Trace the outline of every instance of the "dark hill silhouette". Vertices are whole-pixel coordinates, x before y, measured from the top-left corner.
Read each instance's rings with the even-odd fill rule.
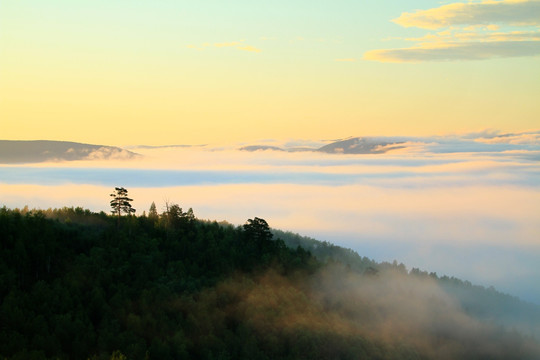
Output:
[[[338,141],[324,146],[318,149],[319,152],[332,153],[355,154],[379,154],[404,147],[399,144],[402,142],[393,142],[381,141],[374,138],[367,138],[355,137],[349,139]]]
[[[275,146],[261,145],[253,145],[241,147],[240,150],[245,151],[261,151],[268,150],[294,152],[319,152],[335,154],[381,154],[389,151],[403,148],[403,141],[388,141],[376,138],[364,137],[353,137],[347,139],[337,140],[318,148],[300,147],[283,148]]]
[[[191,209],[185,212],[176,204],[169,205],[164,213],[158,214],[154,206],[147,216],[124,216],[120,218],[79,208],[39,211],[0,209],[0,359],[312,359],[540,359],[540,345],[536,339],[518,327],[498,323],[499,318],[516,317],[510,310],[516,304],[510,297],[506,308],[501,308],[496,291],[477,289],[465,282],[447,280],[463,294],[457,296],[443,287],[437,277],[414,269],[408,272],[402,264],[376,263],[334,245],[288,235],[287,243],[272,234],[266,221],[257,217],[240,227],[196,219]],[[539,310],[532,305],[526,315],[532,319]],[[460,298],[469,298],[468,304],[479,308],[465,309]],[[305,243],[317,253],[316,257],[299,245]]]
[[[251,146],[245,146],[240,148],[240,150],[253,152],[254,151],[263,151],[267,150],[280,151],[285,151],[285,150],[281,148],[276,146],[260,145],[255,145]]]
[[[65,161],[84,160],[107,159],[130,159],[141,156],[133,152],[117,147],[62,141],[38,140],[33,141],[11,140],[0,140],[0,163],[8,164],[23,163],[35,163],[51,161]]]

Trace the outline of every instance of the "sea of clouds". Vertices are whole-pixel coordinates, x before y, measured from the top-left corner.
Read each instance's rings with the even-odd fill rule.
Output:
[[[382,142],[401,142],[401,148],[384,153],[355,155],[322,153],[314,151],[294,152],[265,150],[250,152],[237,150],[242,146],[175,146],[163,147],[131,146],[131,150],[144,156],[135,159],[78,161],[0,166],[0,206],[39,208],[81,206],[96,211],[109,211],[110,194],[115,186],[126,186],[139,215],[154,201],[160,211],[166,202],[177,203],[185,209],[192,207],[198,218],[229,222],[239,225],[256,216],[266,219],[272,227],[295,232],[348,247],[378,261],[396,261],[443,275],[456,276],[484,286],[494,286],[500,290],[540,304],[539,266],[540,254],[540,131],[515,134],[492,132],[423,138],[373,138]],[[302,146],[316,148],[326,142],[296,141],[279,142],[268,140],[251,145],[269,144],[283,148]]]

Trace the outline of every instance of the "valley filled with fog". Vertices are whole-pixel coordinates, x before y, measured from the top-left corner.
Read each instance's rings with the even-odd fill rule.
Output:
[[[540,233],[540,149],[538,133],[504,134],[486,132],[482,133],[428,138],[376,138],[336,141],[297,141],[279,142],[270,140],[240,144],[185,146],[131,146],[123,148],[141,156],[117,157],[98,156],[83,152],[86,158],[1,165],[0,194],[3,204],[9,207],[50,208],[68,206],[83,206],[93,211],[109,211],[109,193],[116,185],[128,188],[138,215],[148,210],[152,202],[162,209],[167,201],[178,203],[185,208],[192,207],[199,218],[242,224],[250,215],[266,218],[274,228],[291,231],[353,249],[361,255],[380,261],[398,260],[408,266],[466,279],[484,286],[490,286],[532,302],[540,303],[539,270],[540,246],[538,240]],[[365,149],[368,143],[374,153],[352,153],[355,146]],[[317,150],[326,146],[332,153]],[[391,150],[381,152],[381,148],[390,146]]]

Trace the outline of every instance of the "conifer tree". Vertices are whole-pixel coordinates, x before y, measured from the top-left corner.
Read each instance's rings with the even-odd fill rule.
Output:
[[[112,210],[111,211],[113,215],[117,215],[119,219],[121,215],[124,212],[128,215],[135,213],[136,209],[132,208],[131,203],[132,199],[128,197],[128,192],[125,188],[121,187],[115,187],[115,192],[109,195],[114,198],[110,202]]]
[[[155,220],[158,218],[158,214],[157,209],[155,203],[156,202],[152,202],[152,203],[149,209],[148,216],[149,219]]]

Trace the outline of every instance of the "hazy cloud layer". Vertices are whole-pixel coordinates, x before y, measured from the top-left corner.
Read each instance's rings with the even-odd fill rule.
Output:
[[[395,49],[381,49],[368,51],[364,55],[364,59],[385,62],[412,62],[435,61],[480,60],[496,58],[535,56],[540,54],[540,32],[534,26],[540,25],[540,1],[534,0],[505,0],[501,1],[490,1],[446,4],[440,7],[426,10],[418,10],[413,13],[405,12],[393,22],[405,27],[416,27],[431,30],[442,30],[436,33],[430,33],[420,38],[405,38],[404,41],[415,42],[414,46]],[[500,31],[500,25],[505,26],[505,31]],[[527,28],[533,26],[532,30]]]
[[[234,147],[228,147],[228,149],[240,149],[254,151],[285,151],[289,152],[316,151],[338,154],[378,154],[387,153],[391,154],[418,153],[460,153],[467,152],[476,153],[480,152],[499,153],[503,151],[540,151],[540,131],[532,131],[519,133],[507,134],[492,130],[485,130],[481,132],[450,136],[428,137],[351,137],[344,139],[338,139],[315,141],[291,141],[281,142],[268,139],[251,143],[244,143]],[[387,158],[378,156],[378,159]],[[350,158],[360,159],[355,156]],[[361,159],[367,159],[364,155]]]
[[[494,144],[497,143],[517,144],[522,145],[540,145],[540,132],[525,132],[523,133],[509,133],[505,134],[493,133],[479,134],[475,137],[475,141]]]
[[[41,208],[71,206],[83,206],[95,211],[109,211],[109,194],[114,186],[126,186],[140,215],[154,200],[160,211],[166,201],[178,203],[184,208],[192,207],[199,218],[226,221],[239,225],[256,216],[265,218],[272,227],[288,230],[355,249],[362,255],[385,261],[399,260],[406,264],[442,274],[461,276],[486,286],[493,285],[499,289],[540,303],[540,270],[537,265],[540,257],[540,131],[501,133],[493,130],[452,136],[416,138],[400,137],[376,138],[382,142],[402,142],[403,148],[382,154],[355,155],[276,151],[245,152],[236,150],[240,145],[216,148],[210,145],[202,147],[133,148],[144,157],[128,161],[84,161],[0,167],[0,206]],[[318,146],[332,141],[279,141],[267,140],[262,142],[280,147]]]

